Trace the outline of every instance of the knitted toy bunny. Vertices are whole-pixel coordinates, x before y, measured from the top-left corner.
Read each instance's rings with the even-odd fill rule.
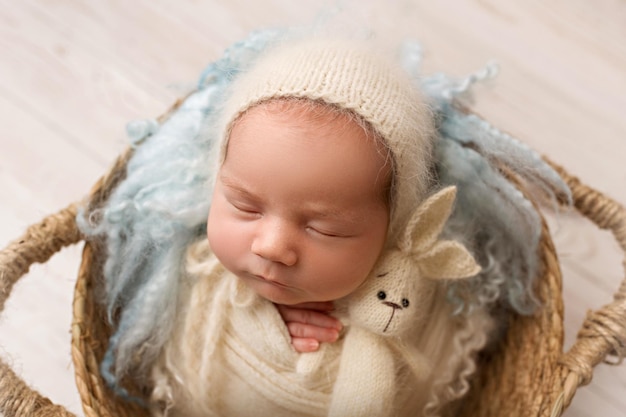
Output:
[[[456,193],[456,187],[448,187],[427,199],[414,213],[396,247],[384,253],[365,283],[347,299],[350,327],[345,338],[341,362],[329,412],[330,417],[384,416],[391,415],[393,411],[397,364],[397,352],[419,380],[428,378],[429,366],[425,358],[415,349],[410,349],[406,336],[412,331],[418,331],[427,320],[426,313],[438,279],[460,279],[476,275],[481,269],[463,245],[454,241],[437,240],[451,212]]]

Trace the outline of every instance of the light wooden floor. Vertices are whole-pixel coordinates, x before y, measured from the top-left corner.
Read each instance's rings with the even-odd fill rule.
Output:
[[[203,66],[218,57],[222,49],[254,28],[311,21],[317,10],[329,10],[329,3],[318,1],[261,0],[257,1],[77,0],[0,0],[0,246],[17,237],[29,224],[83,196],[125,145],[124,126],[131,119],[157,116],[195,81]],[[623,0],[431,1],[425,0],[393,1],[357,1],[338,21],[355,29],[367,21],[391,38],[408,33],[423,42],[426,57],[425,72],[440,71],[461,75],[480,69],[491,59],[498,60],[502,73],[491,85],[477,87],[477,110],[490,120],[558,161],[588,183],[626,204],[626,4]],[[78,414],[83,414],[74,386],[69,347],[70,305],[80,249],[75,246],[62,252],[46,265],[36,267],[16,287],[0,322],[0,352],[29,383]],[[596,232],[582,221],[562,217],[556,235],[565,274],[567,345],[571,343],[587,309],[597,308],[610,300],[623,274],[618,250],[605,233]],[[598,366],[593,383],[579,391],[566,416],[595,416],[614,417],[626,415],[626,367]]]

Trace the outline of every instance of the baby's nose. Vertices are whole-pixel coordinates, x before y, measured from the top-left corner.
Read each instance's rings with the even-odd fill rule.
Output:
[[[297,254],[295,248],[294,240],[288,226],[283,224],[279,221],[266,221],[260,227],[251,245],[251,251],[255,254],[267,260],[290,266],[294,265],[297,261]]]

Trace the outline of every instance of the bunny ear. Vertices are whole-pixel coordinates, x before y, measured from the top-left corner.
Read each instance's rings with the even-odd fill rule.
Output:
[[[462,244],[454,241],[439,241],[426,253],[419,258],[418,262],[420,270],[424,277],[431,279],[455,279],[468,278],[474,276],[479,273],[481,269],[472,256]]]
[[[443,189],[430,197],[419,206],[409,221],[404,234],[399,243],[400,249],[404,252],[420,253],[429,248],[437,239],[451,213],[456,193],[456,187],[452,186]]]

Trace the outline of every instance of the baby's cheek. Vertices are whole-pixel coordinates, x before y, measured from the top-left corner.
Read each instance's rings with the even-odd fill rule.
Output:
[[[215,218],[216,222],[210,222],[207,231],[207,235],[211,249],[216,257],[225,268],[236,274],[242,269],[250,252],[249,237],[250,233],[245,224],[232,219],[224,218]]]
[[[207,221],[207,237],[209,241],[211,248],[214,248],[214,246],[217,242],[219,237],[219,222],[215,219],[216,215],[214,212],[215,208],[211,208]]]
[[[348,256],[335,258],[333,262],[325,262],[318,261],[318,265],[324,265],[324,267],[317,270],[316,275],[318,278],[318,286],[326,289],[327,293],[327,299],[337,299],[342,298],[352,293],[363,284],[367,277],[368,270],[361,265],[360,266],[358,261],[353,260]]]
[[[236,234],[229,226],[229,222],[226,216],[223,216],[219,207],[213,207],[209,216],[207,226],[207,236],[211,249],[223,264],[223,260],[233,255],[235,241],[234,237]]]

